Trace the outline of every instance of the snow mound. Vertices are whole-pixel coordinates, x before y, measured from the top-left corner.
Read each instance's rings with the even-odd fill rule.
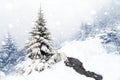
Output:
[[[72,68],[66,67],[63,61],[62,61],[58,63],[52,68],[39,73],[38,72],[34,72],[31,74],[27,76],[20,76],[22,77],[16,76],[10,76],[5,79],[2,80],[38,80],[42,79],[47,80],[94,80],[94,79],[86,77],[75,72]]]
[[[106,51],[103,47],[101,43],[101,40],[98,38],[94,38],[96,39],[89,39],[85,41],[78,41],[66,42],[60,50],[62,52],[66,53],[67,56],[76,57],[74,58],[79,58],[81,60],[87,60],[88,55],[90,57],[97,55],[106,54]]]

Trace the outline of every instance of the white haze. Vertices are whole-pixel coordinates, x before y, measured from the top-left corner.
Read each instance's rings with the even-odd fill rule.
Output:
[[[47,26],[52,34],[54,41],[58,43],[63,41],[68,40],[79,30],[80,24],[81,22],[86,21],[89,23],[92,23],[93,19],[93,18],[101,8],[106,6],[112,0],[40,0],[42,1],[38,0],[0,0],[0,41],[2,40],[7,33],[8,31],[12,34],[19,46],[23,47],[25,43],[29,36],[28,37],[28,32],[30,32],[32,27],[34,26],[34,22],[36,21],[38,14],[40,6],[40,2],[41,3],[47,23]]]

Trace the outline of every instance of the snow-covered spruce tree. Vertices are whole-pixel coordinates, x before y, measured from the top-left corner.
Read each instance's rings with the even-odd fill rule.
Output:
[[[31,36],[28,42],[25,47],[25,49],[27,57],[25,62],[23,62],[23,67],[20,67],[17,71],[17,73],[24,74],[29,74],[33,71],[37,71],[40,72],[44,70],[46,66],[45,65],[49,63],[47,63],[54,54],[51,42],[51,36],[47,28],[46,27],[46,22],[43,15],[41,8],[40,7],[39,17],[38,15],[38,20],[36,21],[35,28],[34,26],[31,32],[30,31]]]
[[[30,40],[25,48],[26,48],[26,52],[28,57],[31,59],[38,59],[47,61],[49,58],[49,57],[53,56],[52,55],[51,51],[52,52],[51,40],[50,33],[49,33],[47,28],[46,27],[45,28],[46,24],[42,11],[40,7],[40,11],[38,19],[36,22],[35,28],[34,26],[32,32],[29,33],[31,33],[31,37]]]
[[[0,66],[0,70],[6,73],[7,74],[14,71],[15,69],[14,70],[15,65],[17,65],[19,61],[21,56],[23,56],[18,50],[16,45],[10,34],[8,34],[4,41],[3,40],[2,45],[0,53],[0,64],[1,62]]]
[[[66,58],[65,54],[60,52],[59,52],[52,47],[52,41],[51,36],[47,28],[46,29],[46,24],[41,8],[40,9],[39,16],[37,21],[36,22],[35,28],[34,26],[33,29],[30,33],[31,35],[30,39],[26,45],[25,47],[26,55],[27,55],[25,61],[23,61],[19,66],[18,64],[16,74],[19,75],[28,75],[32,73],[33,72],[40,72],[46,69],[50,68],[55,64],[61,61],[64,57],[65,55],[65,59]]]

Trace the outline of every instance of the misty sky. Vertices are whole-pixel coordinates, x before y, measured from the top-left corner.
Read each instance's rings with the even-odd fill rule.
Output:
[[[4,36],[6,35],[8,31],[12,34],[18,44],[18,45],[23,47],[25,42],[28,40],[28,33],[30,32],[32,27],[34,27],[34,23],[37,19],[38,14],[40,6],[40,3],[42,6],[42,10],[43,8],[45,18],[47,22],[47,26],[52,34],[53,38],[56,42],[60,42],[65,40],[69,40],[79,29],[81,22],[88,22],[89,24],[92,23],[93,19],[93,18],[101,8],[108,4],[111,1],[109,0],[0,0],[0,41],[3,40]]]

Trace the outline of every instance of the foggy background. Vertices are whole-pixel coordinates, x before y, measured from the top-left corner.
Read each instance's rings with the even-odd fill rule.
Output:
[[[29,37],[29,33],[34,26],[35,22],[37,19],[39,11],[40,5],[41,4],[43,12],[44,12],[44,16],[47,22],[47,27],[50,31],[52,35],[52,37],[56,45],[57,44],[61,43],[64,41],[70,40],[74,35],[74,34],[78,32],[80,27],[81,22],[86,22],[89,24],[91,24],[92,23],[95,16],[100,9],[101,11],[101,8],[105,7],[113,0],[0,0],[0,42],[4,39],[7,32],[10,32],[17,43],[18,46],[23,47],[24,47],[24,45],[30,36]]]

